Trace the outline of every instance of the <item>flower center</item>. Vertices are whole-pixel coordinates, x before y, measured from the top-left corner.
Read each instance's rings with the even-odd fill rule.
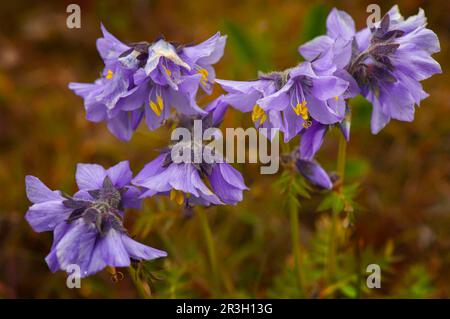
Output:
[[[307,104],[306,100],[299,103],[293,108],[293,109],[297,116],[301,116],[305,121],[308,120],[309,116],[308,111]]]
[[[112,228],[119,231],[125,231],[120,213],[122,202],[122,193],[127,189],[117,189],[112,183],[108,175],[103,182],[102,188],[88,191],[93,199],[91,200],[82,200],[69,197],[63,201],[63,205],[73,210],[66,222],[70,223],[81,218],[87,223],[94,224],[100,234],[103,235]]]

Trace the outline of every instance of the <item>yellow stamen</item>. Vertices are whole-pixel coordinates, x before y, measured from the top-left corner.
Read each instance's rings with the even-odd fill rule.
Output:
[[[265,121],[267,117],[266,114],[263,114],[260,121],[260,125],[262,125]]]
[[[303,123],[303,127],[308,128],[312,125],[312,121],[309,118],[309,114],[306,101],[302,101],[302,103],[298,103],[295,108],[294,106],[293,109],[294,111],[297,116],[301,116],[304,122]]]
[[[334,97],[335,101],[338,101],[340,99],[338,98],[340,97],[336,96]]]
[[[301,116],[304,120],[307,120],[309,118],[308,109],[306,105],[307,105],[307,102],[305,101],[301,102],[303,103],[298,103],[295,108],[294,106],[293,109],[294,111],[297,116]]]
[[[161,113],[157,105],[152,101],[151,100],[149,104],[150,106],[150,107],[157,116],[160,116],[161,114]]]
[[[104,77],[107,79],[111,79],[113,76],[114,75],[113,71],[109,69],[107,72],[107,75]]]
[[[164,103],[162,97],[158,95],[157,98],[157,103],[161,111],[164,109]]]
[[[178,205],[182,205],[184,202],[184,196],[182,192],[178,190],[172,189],[170,192],[170,200],[174,200]]]
[[[172,73],[169,69],[164,66],[163,67],[167,75],[170,77]]]
[[[150,107],[153,111],[158,117],[160,116],[164,108],[164,103],[162,97],[158,95],[156,103],[151,100],[150,99],[149,105]]]
[[[302,105],[303,104],[299,103],[294,107],[293,108],[293,109],[296,115],[299,116],[301,115]]]
[[[255,104],[253,108],[252,115],[252,120],[254,123],[260,120],[259,123],[261,125],[264,123],[267,118],[267,116],[265,112],[259,105]]]
[[[202,68],[198,70],[198,73],[202,75],[201,81],[200,79],[201,84],[206,85],[207,81],[208,81],[208,77],[209,73],[205,68]]]

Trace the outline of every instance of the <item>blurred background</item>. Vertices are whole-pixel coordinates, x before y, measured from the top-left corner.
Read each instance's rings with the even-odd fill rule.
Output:
[[[229,36],[224,56],[216,66],[217,78],[243,80],[254,79],[258,70],[267,71],[287,68],[299,62],[298,45],[325,32],[325,18],[333,6],[351,13],[359,29],[365,26],[367,5],[375,1],[274,1],[83,1],[10,1],[2,3],[0,12],[0,298],[74,298],[126,298],[150,296],[157,298],[192,297],[295,298],[300,295],[295,280],[288,214],[280,204],[282,196],[273,185],[280,175],[260,175],[258,164],[237,165],[250,189],[238,205],[206,209],[217,253],[220,282],[213,282],[208,260],[207,247],[198,217],[186,218],[175,204],[164,198],[147,199],[143,210],[127,213],[126,224],[131,234],[144,243],[168,251],[170,257],[147,264],[142,274],[143,285],[136,290],[131,272],[123,268],[124,279],[115,284],[106,270],[83,281],[81,289],[67,289],[65,273],[51,274],[44,260],[52,241],[52,233],[34,233],[23,217],[29,205],[24,190],[24,175],[36,175],[51,188],[73,193],[76,189],[74,174],[77,162],[98,163],[106,167],[128,158],[135,173],[158,154],[155,149],[167,145],[170,131],[165,127],[150,133],[143,124],[128,144],[110,135],[104,124],[90,123],[84,119],[83,101],[67,88],[68,82],[91,82],[98,77],[104,65],[95,48],[95,40],[101,35],[100,22],[123,42],[151,41],[159,35],[180,43],[198,43],[219,31]],[[330,229],[330,212],[316,212],[325,194],[313,191],[311,200],[301,200],[300,217],[306,297],[383,298],[445,298],[450,296],[450,89],[450,79],[447,73],[450,32],[450,1],[405,0],[379,2],[383,14],[397,2],[404,17],[416,14],[419,7],[424,8],[429,22],[428,27],[438,34],[443,51],[433,57],[442,65],[443,73],[423,82],[425,89],[430,95],[417,110],[414,123],[392,122],[376,136],[370,134],[369,126],[371,107],[361,99],[354,100],[352,129],[346,171],[346,182],[359,184],[354,226],[349,227],[347,216],[340,216],[336,235],[337,263],[334,281],[324,280]],[[336,170],[338,131],[332,130],[317,157],[329,171]],[[66,6],[73,2],[81,5],[81,29],[67,29],[66,24]],[[366,266],[373,263],[380,264],[382,273],[380,289],[366,289]],[[230,109],[222,127],[252,126],[250,116]],[[204,104],[222,92],[217,86],[212,96],[199,96],[199,104]]]

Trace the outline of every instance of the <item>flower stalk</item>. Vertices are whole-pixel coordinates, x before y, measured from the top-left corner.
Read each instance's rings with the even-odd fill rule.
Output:
[[[294,264],[298,287],[300,292],[300,297],[304,297],[304,281],[302,269],[302,255],[300,241],[300,224],[299,220],[297,206],[290,204],[289,207],[291,234],[292,247],[294,258]]]
[[[294,268],[296,279],[297,285],[300,293],[299,297],[305,297],[304,285],[304,281],[305,282],[302,270],[302,256],[300,230],[300,222],[298,214],[298,207],[294,201],[288,199],[287,203],[287,207],[289,212],[289,217],[291,238],[292,252],[294,259]],[[282,150],[284,154],[291,154],[290,150],[290,146],[289,142],[287,143],[281,143]],[[292,167],[288,166],[284,168],[289,171],[289,174],[296,174]]]
[[[209,261],[214,282],[214,288],[216,294],[220,288],[220,275],[218,267],[216,251],[214,242],[211,229],[205,212],[203,209],[199,208],[197,211],[200,220],[201,226],[206,244]]]
[[[332,210],[331,213],[331,226],[330,230],[328,256],[327,268],[326,277],[328,282],[332,281],[333,279],[336,267],[336,229],[338,221],[338,216],[339,212]],[[346,158],[346,154],[347,142],[343,134],[340,134],[338,150],[337,165],[337,171],[339,178],[338,186],[335,191],[339,193],[342,193],[344,182],[345,172]]]

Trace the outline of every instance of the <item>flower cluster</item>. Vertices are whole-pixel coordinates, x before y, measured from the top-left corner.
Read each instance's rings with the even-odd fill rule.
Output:
[[[351,17],[344,12],[334,9],[330,14],[327,21],[327,35],[315,39],[300,47],[300,52],[306,59],[319,66],[325,65],[334,66],[339,72],[343,70],[350,74],[356,82],[360,91],[373,105],[371,124],[371,129],[374,134],[379,132],[392,119],[403,121],[412,121],[414,117],[415,105],[420,105],[421,100],[428,96],[419,82],[441,72],[440,66],[430,55],[440,51],[439,41],[435,33],[426,27],[426,18],[421,8],[417,14],[405,20],[399,11],[398,6],[394,6],[372,29],[368,27],[356,32],[354,23]]]
[[[215,76],[213,65],[220,59],[223,54],[226,38],[218,33],[209,39],[195,46],[178,46],[163,39],[159,39],[153,43],[142,42],[126,45],[108,32],[102,24],[103,37],[97,40],[97,48],[105,64],[102,76],[93,83],[70,83],[69,88],[84,99],[86,117],[89,121],[96,122],[106,121],[109,131],[121,140],[129,140],[143,118],[151,131],[158,128],[170,117],[172,107],[178,113],[190,116],[207,114],[196,104],[196,95],[199,88],[210,94]]]
[[[316,38],[298,48],[305,61],[287,70],[259,74],[257,79],[252,81],[216,80],[213,66],[223,55],[226,37],[218,33],[198,45],[182,46],[160,39],[152,43],[144,42],[124,44],[112,35],[102,26],[103,37],[97,40],[97,48],[105,64],[102,76],[93,83],[70,83],[69,87],[84,100],[87,120],[94,122],[107,122],[108,129],[119,139],[128,140],[144,118],[149,129],[154,130],[162,125],[170,118],[181,127],[192,131],[194,120],[201,120],[203,130],[219,127],[229,106],[250,114],[255,126],[268,129],[267,137],[272,140],[281,131],[286,143],[300,135],[300,145],[288,157],[300,174],[312,184],[324,189],[331,189],[334,183],[315,158],[330,127],[337,126],[348,142],[350,133],[350,110],[348,99],[361,94],[373,104],[371,131],[376,134],[392,119],[412,122],[415,108],[427,95],[419,82],[441,71],[440,65],[430,56],[440,50],[437,36],[426,27],[426,19],[423,11],[405,20],[395,6],[371,28],[367,27],[357,32],[352,18],[345,12],[333,9],[327,19],[327,34]],[[196,205],[234,205],[243,200],[243,191],[248,189],[240,172],[235,169],[218,153],[205,162],[177,162],[173,157],[174,145],[164,149],[133,178],[128,162],[122,162],[106,170],[97,164],[78,164],[76,178],[80,190],[72,196],[51,190],[35,177],[26,176],[26,189],[29,200],[33,203],[26,215],[26,219],[36,232],[54,231],[54,242],[46,260],[51,270],[67,270],[72,263],[81,267],[83,277],[91,275],[108,266],[115,267],[129,266],[131,261],[149,260],[165,256],[165,252],[141,244],[130,238],[123,224],[124,208],[139,208],[142,199],[158,195],[166,195],[189,211]],[[210,95],[215,81],[226,91],[204,108],[197,105],[196,97],[199,89]],[[192,153],[207,150],[209,145],[192,141],[182,146],[183,152]]]
[[[72,264],[79,266],[83,277],[91,275],[106,267],[125,267],[130,265],[130,261],[150,260],[166,256],[165,252],[140,244],[129,237],[123,225],[124,208],[140,208],[142,198],[167,194],[188,212],[196,205],[234,205],[243,199],[243,191],[247,189],[241,174],[223,159],[209,163],[175,163],[171,157],[170,146],[154,160],[146,165],[134,179],[128,163],[123,161],[107,170],[97,164],[78,164],[76,178],[80,190],[72,196],[67,196],[58,191],[52,191],[35,177],[26,176],[26,187],[29,200],[33,203],[26,215],[26,219],[36,232],[54,231],[54,242],[46,261],[52,271],[61,270],[67,271]],[[143,118],[151,130],[158,128],[171,116],[182,127],[191,128],[195,119],[203,120],[204,129],[218,126],[222,120],[226,109],[220,103],[218,98],[203,110],[195,103],[198,88],[210,95],[215,77],[213,66],[223,55],[226,38],[219,33],[196,46],[178,46],[161,39],[151,43],[142,42],[128,45],[121,42],[102,27],[103,37],[97,40],[97,48],[105,64],[101,78],[90,84],[70,83],[69,87],[84,99],[87,119],[94,122],[106,121],[109,131],[121,140],[129,140]],[[186,145],[186,150],[193,149],[195,145]]]
[[[292,154],[299,172],[312,183],[324,188],[332,188],[331,180],[318,163],[314,161],[314,156],[321,146],[328,128],[333,125],[339,126],[348,142],[350,131],[350,110],[347,104],[348,99],[362,93],[373,105],[371,128],[373,133],[377,133],[389,122],[391,118],[404,121],[412,121],[414,117],[414,109],[427,95],[419,82],[441,71],[440,65],[430,56],[440,50],[438,38],[435,33],[426,28],[426,20],[422,8],[417,15],[405,20],[400,14],[396,5],[372,28],[366,28],[356,33],[353,19],[345,12],[333,9],[326,20],[327,34],[316,38],[299,47],[299,53],[307,60],[286,71],[258,75],[258,79],[253,81],[238,81],[216,80],[227,93],[223,102],[243,112],[250,112],[256,127],[277,128],[283,133],[286,142],[298,135],[301,136],[299,148]]]

